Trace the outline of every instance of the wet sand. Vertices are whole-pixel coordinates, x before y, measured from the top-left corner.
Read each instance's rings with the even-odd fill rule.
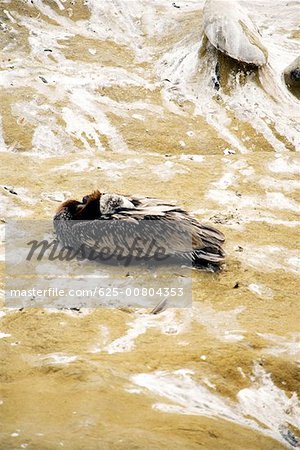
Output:
[[[233,61],[225,61],[215,52],[200,55],[202,2],[177,2],[180,8],[158,1],[150,5],[144,1],[123,2],[97,3],[40,1],[33,4],[13,1],[5,2],[0,13],[2,44],[0,83],[0,105],[1,186],[13,187],[13,193],[1,187],[2,225],[12,219],[51,219],[62,198],[79,198],[96,188],[106,192],[134,193],[176,200],[202,220],[214,225],[226,234],[226,264],[220,273],[192,272],[193,308],[179,310],[169,309],[155,316],[144,310],[99,309],[76,311],[41,309],[9,310],[3,299],[0,311],[0,424],[0,448],[57,449],[145,449],[183,449],[273,450],[300,446],[299,319],[299,261],[297,252],[299,207],[299,158],[297,154],[299,136],[293,103],[280,80],[281,55],[287,53],[291,61],[298,45],[292,10],[286,15],[274,7],[278,27],[272,31],[270,18],[262,16],[263,2],[258,2],[251,10],[262,29],[276,75],[274,98],[264,89],[264,73],[249,72],[243,75]],[[220,91],[215,91],[212,82],[213,70],[218,59],[222,64]]]

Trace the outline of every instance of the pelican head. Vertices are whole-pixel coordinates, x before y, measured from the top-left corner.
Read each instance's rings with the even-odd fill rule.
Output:
[[[99,217],[100,211],[99,200],[101,196],[100,191],[94,191],[93,193],[84,197],[81,202],[74,200],[68,200],[61,204],[56,213],[55,218],[56,219],[81,220],[93,220]]]

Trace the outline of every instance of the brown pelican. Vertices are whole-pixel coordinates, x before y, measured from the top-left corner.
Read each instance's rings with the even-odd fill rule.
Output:
[[[157,248],[164,249],[166,255],[174,256],[189,260],[196,265],[211,265],[216,268],[224,259],[224,252],[221,247],[225,239],[223,234],[211,226],[199,223],[196,219],[174,203],[149,197],[124,196],[117,194],[104,194],[97,191],[84,197],[81,202],[76,200],[68,200],[61,204],[54,217],[54,226],[58,239],[65,247],[90,249],[95,254],[101,253],[104,246],[110,249],[120,246],[126,254],[133,253],[135,257],[142,257],[155,258]],[[135,248],[132,241],[138,241],[139,245]],[[149,241],[156,243],[150,249]]]

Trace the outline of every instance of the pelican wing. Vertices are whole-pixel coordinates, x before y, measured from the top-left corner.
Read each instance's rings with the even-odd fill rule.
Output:
[[[77,236],[78,247],[82,244],[87,248],[91,249],[96,253],[107,253],[112,254],[116,252],[121,252],[123,256],[153,257],[159,252],[167,255],[184,254],[192,251],[192,228],[189,223],[178,223],[173,220],[169,220],[165,217],[159,220],[147,220],[140,220],[145,215],[139,216],[138,214],[134,217],[123,214],[118,214],[107,220],[102,220],[86,221],[75,223],[72,227],[72,233]],[[198,244],[202,245],[199,240]]]
[[[151,204],[142,200],[139,207],[135,209],[120,211],[111,215],[107,220],[100,220],[86,221],[75,223],[72,227],[72,233],[77,237],[78,245],[81,244],[98,254],[106,252],[111,255],[117,252],[121,253],[124,257],[130,255],[136,257],[155,257],[158,253],[166,255],[188,255],[192,258],[193,253],[200,252],[209,260],[221,261],[223,254],[221,246],[224,241],[224,235],[212,227],[201,224],[178,207],[167,204],[158,204],[153,198]]]
[[[128,200],[132,203],[138,208],[147,208],[153,206],[157,206],[172,207],[176,206],[176,202],[168,201],[160,199],[149,197],[130,196],[126,196]]]

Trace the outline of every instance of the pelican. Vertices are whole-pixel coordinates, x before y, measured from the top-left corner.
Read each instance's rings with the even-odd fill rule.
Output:
[[[148,197],[127,196],[116,194],[101,193],[97,190],[92,193],[83,197],[82,201],[68,200],[61,204],[54,217],[54,226],[58,240],[65,247],[78,249],[83,247],[92,250],[94,254],[100,254],[104,246],[110,249],[121,247],[126,254],[132,253],[136,257],[144,257],[155,259],[157,248],[164,249],[166,256],[183,258],[190,261],[197,266],[208,266],[217,269],[223,261],[225,256],[222,246],[225,239],[222,233],[209,225],[202,224],[183,209],[178,207],[175,203]],[[138,241],[138,248],[132,245]],[[155,244],[152,248],[149,244],[150,241]]]

